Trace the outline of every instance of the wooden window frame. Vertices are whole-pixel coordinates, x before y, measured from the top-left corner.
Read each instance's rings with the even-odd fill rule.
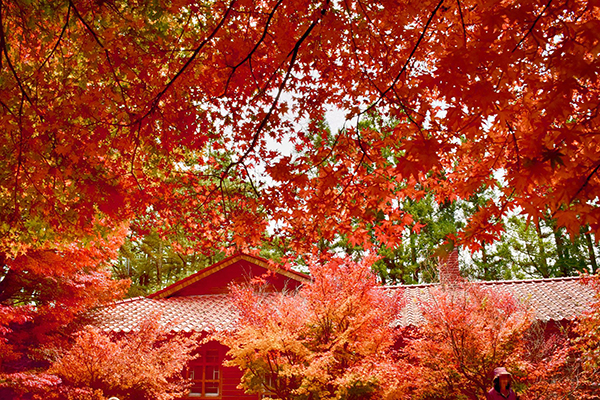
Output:
[[[200,350],[200,357],[192,361],[187,369],[186,377],[192,380],[192,385],[186,399],[218,399],[222,398],[222,390],[223,386],[222,381],[223,375],[221,353],[220,349],[211,348]],[[214,384],[217,383],[218,393],[214,394],[207,394],[207,384]],[[212,367],[213,378],[206,377]],[[200,389],[200,391],[193,392],[193,388]],[[215,371],[217,376],[215,377]],[[196,375],[201,374],[201,376]]]

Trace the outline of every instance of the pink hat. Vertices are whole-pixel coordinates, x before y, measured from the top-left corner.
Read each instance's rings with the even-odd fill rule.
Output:
[[[494,380],[500,376],[506,375],[511,376],[513,376],[503,367],[498,367],[494,369]]]

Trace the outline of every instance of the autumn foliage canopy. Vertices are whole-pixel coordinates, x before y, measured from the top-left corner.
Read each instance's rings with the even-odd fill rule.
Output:
[[[417,198],[432,190],[441,202],[470,196],[483,187],[498,187],[499,197],[482,207],[455,239],[471,244],[497,238],[501,216],[518,207],[534,219],[549,211],[560,224],[576,232],[582,224],[598,233],[600,217],[594,201],[600,189],[598,150],[599,7],[596,1],[408,1],[395,2],[272,0],[253,2],[242,0],[200,2],[181,0],[147,2],[113,1],[40,1],[2,1],[0,39],[1,61],[0,112],[2,169],[0,173],[1,247],[7,256],[47,240],[79,235],[152,210],[151,219],[158,219],[165,230],[177,226],[189,232],[196,232],[200,220],[208,234],[198,246],[222,242],[255,245],[265,236],[268,221],[277,221],[279,237],[295,237],[294,248],[311,249],[312,238],[351,233],[356,244],[369,242],[365,228],[376,223],[378,240],[392,242],[411,218],[398,208],[398,199]],[[328,131],[322,123],[328,110],[345,115],[345,130]],[[387,122],[376,127],[359,123],[373,114]]]
[[[199,342],[197,335],[173,336],[160,322],[160,315],[152,315],[140,324],[139,330],[116,338],[90,325],[78,333],[75,343],[69,350],[59,355],[48,372],[56,377],[58,382],[51,390],[46,392],[44,397],[60,400],[70,399],[87,400],[102,400],[112,396],[124,399],[146,399],[167,400],[178,399],[188,393],[189,383],[181,378],[182,372],[192,358]]]
[[[400,202],[432,195],[439,204],[468,198],[489,187],[495,191],[448,240],[475,248],[498,238],[504,215],[521,211],[534,221],[548,215],[571,233],[600,233],[599,91],[600,7],[598,0],[462,0],[348,1],[263,0],[159,0],[153,1],[105,0],[0,0],[0,370],[8,375],[49,362],[41,349],[67,332],[77,313],[122,295],[125,283],[111,281],[106,269],[128,230],[141,235],[153,228],[162,234],[181,233],[199,250],[219,248],[253,249],[275,238],[284,240],[290,252],[314,253],[318,243],[344,237],[354,247],[397,246],[404,228],[421,229]],[[342,114],[343,129],[328,129],[331,113]]]

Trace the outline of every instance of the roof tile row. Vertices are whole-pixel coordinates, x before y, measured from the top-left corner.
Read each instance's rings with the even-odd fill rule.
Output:
[[[230,330],[234,329],[239,315],[226,294],[216,294],[152,299],[143,297],[124,300],[113,305],[97,310],[94,316],[94,324],[106,331],[119,332],[128,332],[136,329],[144,319],[153,314],[158,313],[169,330],[175,332],[204,332]],[[531,307],[535,312],[536,318],[542,321],[553,321],[570,320],[588,310],[594,299],[594,291],[589,287],[582,284],[580,278],[560,278],[556,279],[509,281],[480,282],[480,284],[510,293],[517,299]],[[440,286],[436,284],[423,285],[389,286],[387,290],[403,290],[406,303],[397,320],[400,326],[420,325],[425,321],[419,308],[420,303],[431,299],[431,290]]]

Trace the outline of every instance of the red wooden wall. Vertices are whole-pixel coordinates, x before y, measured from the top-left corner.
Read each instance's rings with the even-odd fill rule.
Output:
[[[261,397],[256,394],[247,394],[241,389],[237,388],[241,380],[242,373],[238,368],[232,367],[224,367],[222,364],[227,351],[227,347],[213,341],[205,344],[198,348],[200,355],[198,359],[191,362],[187,372],[188,376],[192,378],[191,371],[195,371],[197,375],[202,375],[202,370],[208,366],[205,358],[207,354],[215,354],[217,351],[219,359],[217,364],[220,366],[220,389],[218,395],[201,395],[201,382],[197,382],[195,395],[184,397],[184,399],[206,399],[229,400],[257,400]]]

